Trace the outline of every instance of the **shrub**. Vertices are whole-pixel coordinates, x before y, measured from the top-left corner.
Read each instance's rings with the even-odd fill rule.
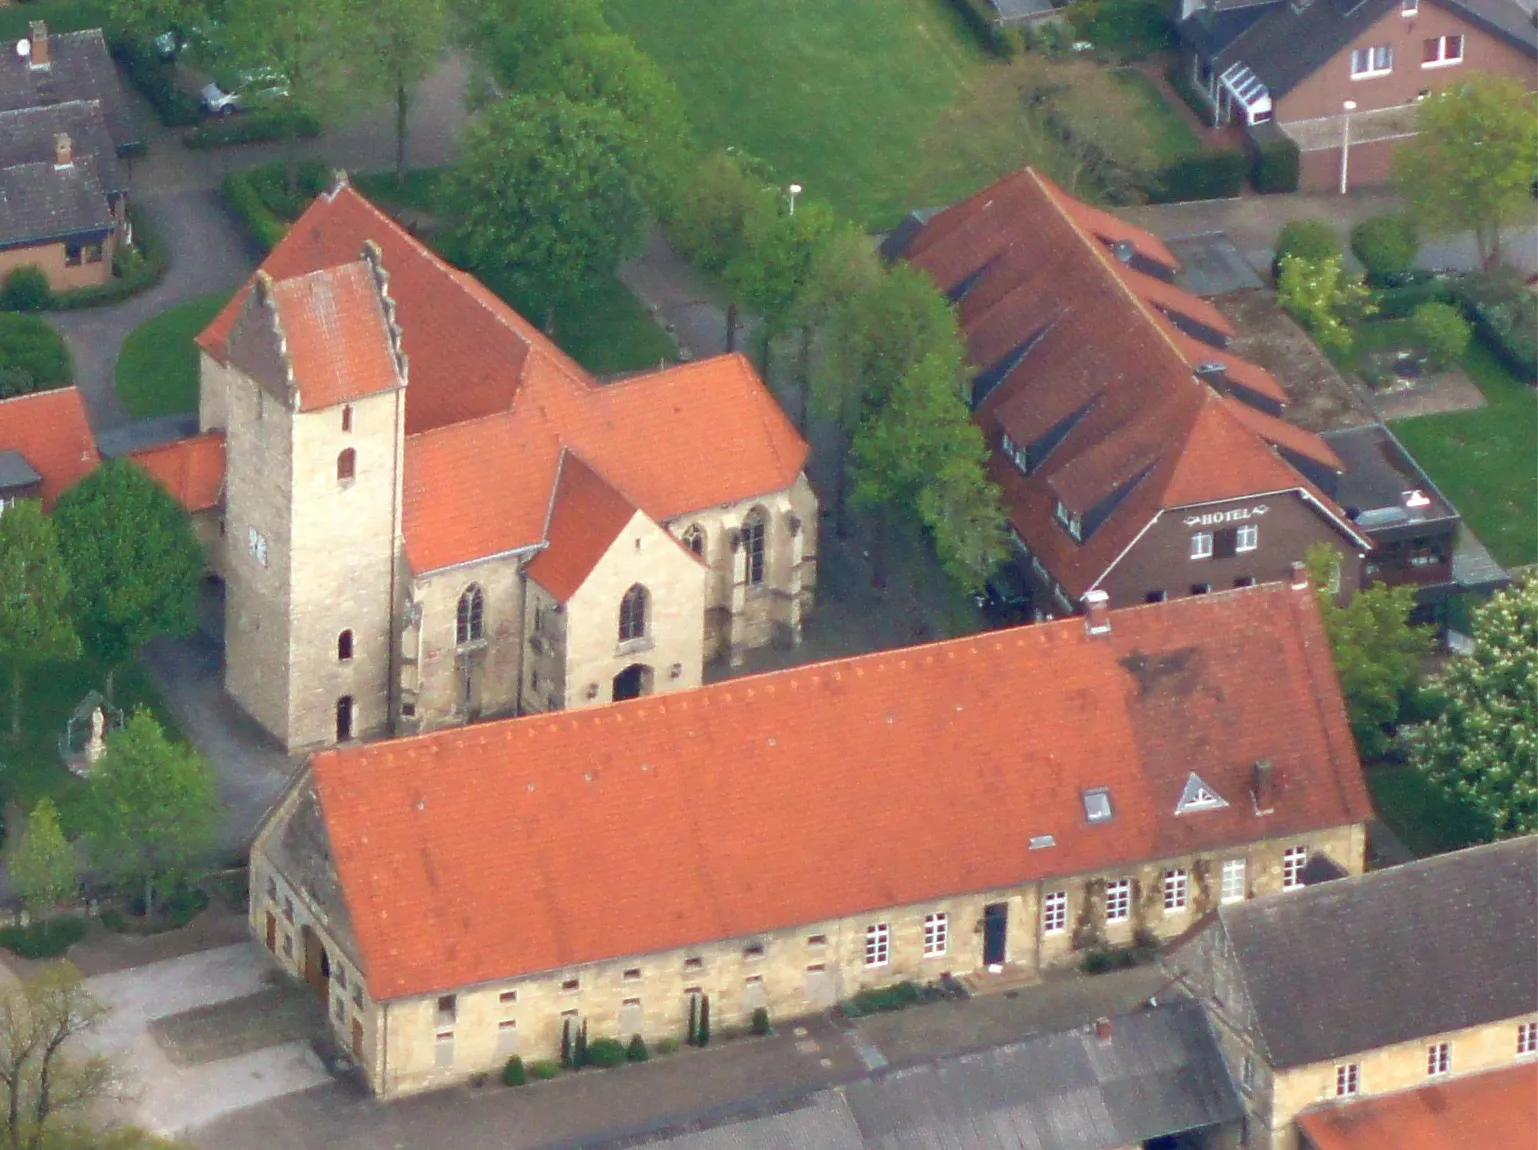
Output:
[[[508,1059],[501,1072],[501,1081],[506,1086],[513,1087],[525,1085],[528,1080],[528,1074],[520,1057],[514,1054]]]
[[[1149,192],[1150,202],[1167,203],[1233,197],[1240,193],[1247,167],[1247,158],[1239,148],[1200,153],[1164,164],[1154,175]]]
[[[1505,271],[1471,276],[1458,283],[1453,295],[1474,325],[1475,334],[1509,370],[1528,383],[1538,382],[1538,298],[1524,288],[1521,281],[1514,273]]]
[[[627,1046],[618,1039],[602,1037],[592,1040],[587,1046],[586,1052],[588,1064],[603,1069],[619,1066],[627,1060]]]
[[[666,1038],[658,1041],[656,1045],[656,1054],[664,1056],[674,1054],[679,1050],[681,1044],[679,1040],[674,1038]]]
[[[114,278],[105,284],[78,288],[55,294],[53,304],[55,310],[69,310],[114,304],[156,285],[163,279],[169,267],[169,256],[162,239],[137,207],[130,205],[129,214],[136,246],[132,248],[120,246],[114,255],[113,266]]]
[[[1086,974],[1094,975],[1133,967],[1151,960],[1157,950],[1153,945],[1141,944],[1118,948],[1102,948],[1086,952],[1080,964],[1081,970]]]
[[[0,311],[25,312],[36,312],[46,310],[53,305],[53,293],[45,273],[36,265],[24,265],[11,271],[0,288]]]
[[[1406,284],[1402,286],[1380,288],[1373,294],[1379,315],[1383,318],[1407,318],[1419,307],[1427,302],[1448,302],[1451,297],[1448,283],[1441,279],[1430,279],[1422,282]]]
[[[1290,222],[1283,227],[1278,238],[1273,264],[1273,275],[1278,274],[1284,256],[1293,255],[1311,262],[1316,262],[1344,255],[1341,242],[1329,224],[1321,220],[1299,220]]]
[[[650,1053],[643,1037],[638,1032],[631,1037],[625,1049],[625,1059],[631,1062],[647,1062],[650,1058]]]
[[[129,900],[127,911],[115,908],[106,909],[100,916],[102,924],[115,932],[142,935],[162,933],[184,927],[206,909],[210,901],[208,894],[200,889],[183,886],[173,891],[157,904],[157,915],[152,919],[144,919],[144,904],[142,896],[135,896]]]
[[[1160,0],[1081,0],[1067,8],[1067,18],[1077,38],[1091,42],[1098,50],[1107,51],[1127,60],[1140,59],[1171,46],[1173,35],[1165,4]]]
[[[758,1007],[752,1011],[750,1027],[751,1033],[757,1036],[764,1036],[770,1033],[770,1021],[768,1009],[764,1007]]]
[[[901,982],[888,987],[861,991],[843,1003],[841,1009],[846,1016],[856,1018],[870,1014],[900,1009],[918,1002],[921,996],[918,986],[911,982]]]
[[[254,111],[206,122],[188,132],[183,138],[187,147],[200,149],[285,139],[293,135],[311,139],[321,133],[321,123],[311,112],[295,108],[274,108]]]
[[[1377,286],[1388,282],[1412,268],[1419,250],[1419,242],[1413,223],[1403,215],[1392,214],[1372,218],[1356,226],[1351,232],[1351,249],[1362,263],[1366,271],[1369,282]]]
[[[202,118],[202,109],[197,99],[179,88],[176,82],[176,69],[174,64],[160,59],[151,46],[139,41],[117,40],[112,45],[112,54],[121,66],[128,81],[150,104],[160,122],[167,127],[183,127],[198,124]]]
[[[15,313],[0,313],[0,369],[6,369],[12,386],[22,385],[24,391],[45,390],[69,384],[71,378],[71,364],[62,336],[41,317]]]
[[[1411,318],[1411,325],[1416,339],[1424,346],[1433,367],[1444,368],[1461,360],[1467,351],[1472,337],[1472,327],[1456,307],[1448,303],[1427,302],[1416,308]]]
[[[1010,59],[1023,49],[1023,39],[1017,31],[1003,28],[997,21],[997,14],[986,0],[949,0],[950,7],[983,48],[1002,59]]]
[[[527,1070],[529,1076],[536,1080],[549,1080],[558,1077],[562,1071],[562,1066],[554,1060],[540,1060],[529,1064]]]
[[[1168,65],[1165,71],[1165,77],[1170,86],[1195,113],[1209,126],[1213,124],[1214,108],[1200,93],[1182,59],[1177,58]]]
[[[1298,190],[1300,171],[1300,152],[1295,142],[1284,136],[1257,143],[1252,157],[1251,180],[1256,190],[1263,194],[1292,193]]]
[[[1349,277],[1343,272],[1343,256],[1333,256],[1314,261],[1291,253],[1283,258],[1277,291],[1279,304],[1308,330],[1323,350],[1341,356],[1348,354],[1354,342],[1353,326],[1374,310],[1368,291],[1360,281]]]
[[[0,928],[0,946],[24,958],[37,959],[57,957],[62,955],[85,935],[86,922],[78,916],[61,916],[19,927]]]

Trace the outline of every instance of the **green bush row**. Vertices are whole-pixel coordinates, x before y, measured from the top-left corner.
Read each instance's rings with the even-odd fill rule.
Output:
[[[1427,281],[1377,289],[1373,297],[1377,309],[1376,318],[1391,319],[1410,317],[1424,303],[1442,303],[1451,301],[1450,285],[1444,280]]]
[[[1011,59],[1024,49],[1024,39],[1018,31],[1002,27],[997,21],[997,14],[986,0],[948,0],[951,8],[984,49],[1002,59]]]
[[[1250,179],[1256,191],[1265,194],[1282,194],[1296,192],[1299,184],[1301,155],[1298,146],[1289,138],[1284,136],[1278,139],[1268,140],[1257,145],[1252,153]]]
[[[1526,290],[1515,273],[1504,271],[1471,276],[1459,281],[1453,291],[1453,296],[1474,326],[1475,334],[1510,371],[1529,384],[1538,384],[1538,298]]]
[[[62,916],[19,927],[0,928],[0,946],[24,958],[35,959],[60,957],[87,932],[85,920],[77,916]]]
[[[1085,974],[1095,975],[1133,967],[1151,961],[1157,953],[1157,947],[1144,943],[1138,943],[1131,946],[1095,949],[1086,953],[1079,964]]]
[[[200,149],[279,140],[294,135],[312,139],[321,133],[321,125],[317,117],[305,110],[290,108],[275,108],[249,112],[206,122],[186,133],[183,138],[188,147]]]
[[[128,213],[135,241],[134,249],[120,248],[114,257],[113,266],[114,278],[105,284],[78,288],[54,294],[51,306],[54,310],[72,310],[115,304],[156,285],[165,277],[170,265],[169,254],[163,239],[137,207],[130,206]]]
[[[111,53],[121,66],[129,82],[150,104],[160,122],[167,127],[184,127],[197,124],[202,118],[202,109],[197,99],[177,87],[175,65],[160,59],[150,45],[131,40],[117,40],[112,43]]]
[[[311,200],[326,187],[326,168],[319,160],[301,161],[296,193],[291,196],[286,192],[284,164],[275,163],[228,173],[221,184],[221,193],[228,208],[246,227],[264,252],[269,252],[282,239],[291,223]]]
[[[1246,154],[1237,148],[1198,153],[1166,164],[1155,173],[1149,192],[1150,201],[1154,203],[1169,203],[1234,197],[1239,195],[1249,166]]]
[[[919,1002],[921,998],[921,991],[917,984],[904,981],[888,987],[867,990],[859,992],[843,1003],[841,1009],[846,1016],[856,1018],[875,1013],[901,1009]]]

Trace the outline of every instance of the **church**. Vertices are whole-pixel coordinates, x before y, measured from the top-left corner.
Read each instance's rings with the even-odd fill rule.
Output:
[[[815,588],[817,501],[804,472],[808,448],[745,358],[729,355],[600,384],[474,278],[445,263],[342,181],[310,208],[200,337],[199,435],[158,450],[153,471],[163,479],[195,470],[218,496],[188,503],[225,589],[225,687],[234,700],[288,750],[420,732],[473,720],[584,707],[700,686],[707,660],[739,660],[752,647],[796,644]]]

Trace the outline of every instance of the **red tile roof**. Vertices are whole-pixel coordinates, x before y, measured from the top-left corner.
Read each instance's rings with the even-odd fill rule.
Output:
[[[1297,1123],[1312,1150],[1535,1150],[1538,1146],[1538,1068],[1529,1063],[1383,1096],[1324,1106],[1301,1114]]]
[[[272,296],[295,379],[299,385],[299,409],[310,412],[399,387],[400,381],[384,308],[370,265],[363,261],[325,269],[272,283]]]
[[[0,450],[17,450],[41,479],[41,491],[44,508],[49,510],[61,494],[94,470],[100,459],[81,395],[77,388],[72,386],[0,400]]]
[[[1032,448],[1057,435],[1057,443],[1027,477],[997,449],[989,474],[1002,487],[1015,529],[1067,593],[1076,599],[1096,584],[1160,510],[1295,489],[1320,508],[1353,543],[1365,548],[1335,505],[1276,451],[1274,443],[1332,467],[1339,465],[1330,449],[1309,431],[1285,429],[1196,377],[1196,366],[1222,361],[1250,391],[1280,403],[1287,395],[1267,373],[1180,331],[1171,318],[1189,318],[1220,334],[1232,330],[1210,304],[1116,260],[1102,235],[1104,214],[1078,204],[1048,180],[1026,168],[937,216],[916,235],[904,257],[929,273],[944,290],[959,294],[960,321],[979,380],[996,380],[978,406],[977,419],[995,450],[1006,433],[1017,446]],[[1097,507],[1110,509],[1081,544],[1054,522],[1059,500],[1086,519]],[[1126,224],[1122,238],[1148,249],[1153,239]]]
[[[310,760],[336,867],[372,995],[387,1001],[627,955],[649,953],[1058,876],[1077,874],[1364,821],[1371,812],[1313,591],[1270,585],[1114,612],[1110,634],[1090,636],[1079,618],[816,665],[589,710],[509,720],[318,753]],[[1173,812],[1193,768],[1229,806],[1179,818]],[[1270,759],[1281,783],[1274,813],[1258,817],[1248,793],[1256,760]],[[1104,826],[1086,824],[1081,790],[1108,786],[1115,818]],[[1054,847],[1029,849],[1035,835],[1054,835]]]
[[[576,455],[567,450],[562,457],[545,534],[547,545],[527,566],[529,575],[561,602],[568,602],[638,510]]]
[[[129,458],[142,467],[191,514],[216,507],[221,499],[225,470],[225,435],[221,432],[211,432],[130,454]]]

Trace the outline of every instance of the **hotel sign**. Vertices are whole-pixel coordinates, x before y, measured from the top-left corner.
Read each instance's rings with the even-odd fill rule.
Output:
[[[1244,521],[1258,517],[1263,517],[1269,510],[1267,505],[1261,504],[1248,508],[1239,508],[1184,517],[1183,524],[1188,527],[1213,526]]]

